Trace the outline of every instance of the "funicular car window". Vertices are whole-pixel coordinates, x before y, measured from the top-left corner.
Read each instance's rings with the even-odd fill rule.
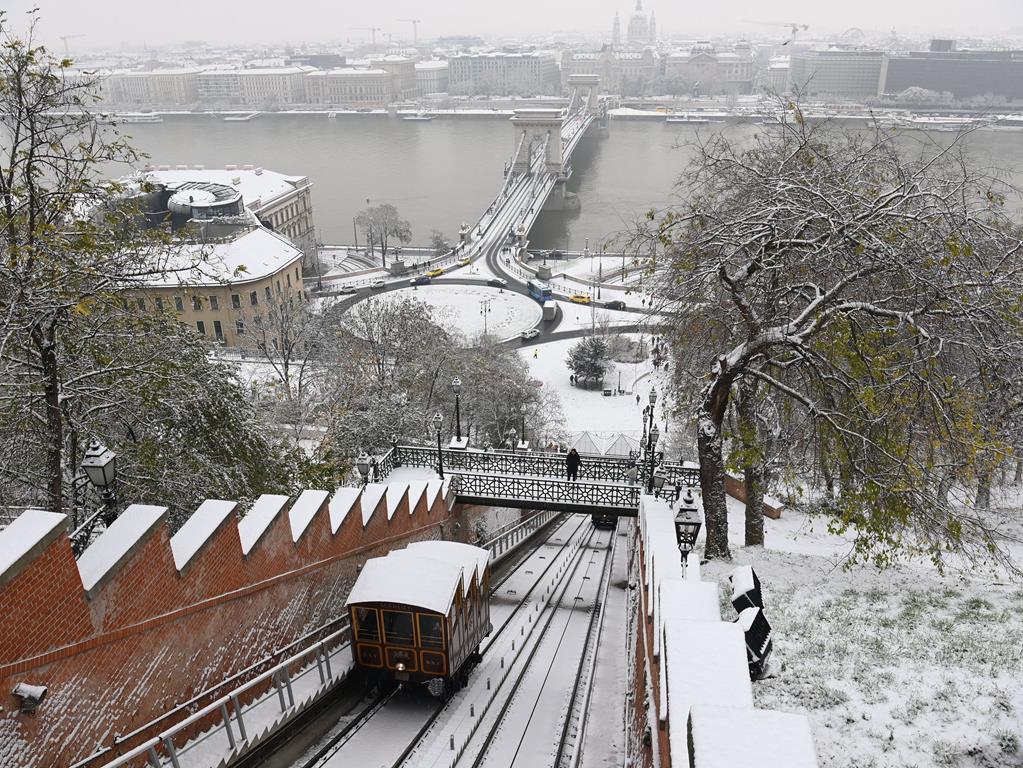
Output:
[[[412,613],[404,611],[383,610],[383,619],[386,644],[403,645],[410,646],[414,645],[414,634]]]
[[[418,614],[419,625],[420,645],[425,648],[430,648],[443,649],[444,645],[443,626],[442,617],[434,615],[424,614]]]
[[[357,607],[355,612],[357,625],[356,628],[358,640],[373,642],[379,642],[380,638],[379,631],[379,618],[377,610],[372,608]]]

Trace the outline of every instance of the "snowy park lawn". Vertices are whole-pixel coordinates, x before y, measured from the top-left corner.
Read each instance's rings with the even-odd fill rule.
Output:
[[[735,613],[727,599],[727,575],[736,564],[752,563],[763,584],[765,614],[773,626],[774,658],[778,676],[754,683],[755,706],[790,712],[805,712],[811,719],[821,768],[904,768],[934,766],[990,768],[1023,764],[1023,585],[988,575],[953,573],[943,576],[925,566],[912,566],[880,572],[872,568],[841,569],[830,558],[803,552],[736,548],[734,564],[709,563],[703,576],[722,582],[722,615],[731,619]],[[769,534],[776,521],[767,521]]]
[[[503,339],[514,337],[522,331],[535,326],[541,319],[542,310],[538,303],[518,293],[491,288],[460,285],[434,284],[388,292],[375,300],[386,301],[409,297],[427,303],[433,308],[434,318],[440,325],[459,332],[470,338],[484,332],[484,319],[481,307],[481,299],[488,299],[490,311],[486,319],[487,330],[490,335]]]

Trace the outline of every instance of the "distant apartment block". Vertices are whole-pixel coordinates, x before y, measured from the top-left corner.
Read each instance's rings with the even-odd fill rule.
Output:
[[[439,93],[446,93],[449,88],[449,66],[447,61],[439,60],[415,62],[415,73],[417,85],[420,95]]]
[[[887,76],[883,89],[886,94],[897,94],[912,86],[940,93],[949,92],[959,99],[994,95],[1013,101],[1023,101],[1023,51],[954,51],[952,41],[936,41],[938,50],[891,56],[888,61]]]
[[[392,88],[393,75],[385,70],[376,68],[361,69],[355,68],[344,68],[332,70],[320,70],[309,73],[305,80],[307,104],[317,106],[351,107],[360,108],[383,108],[392,100]]]
[[[411,58],[395,55],[391,55],[382,57],[370,59],[370,67],[383,70],[391,75],[391,101],[410,101],[416,99],[419,94],[415,64]]]
[[[742,45],[730,50],[718,50],[708,41],[700,41],[688,51],[675,51],[665,58],[664,71],[665,80],[683,84],[694,94],[747,94],[752,92],[755,70],[756,57],[748,45]]]
[[[648,92],[659,74],[661,59],[657,52],[651,48],[640,50],[616,50],[609,46],[605,46],[598,52],[576,51],[567,51],[562,55],[561,66],[562,81],[566,86],[571,75],[587,74],[600,76],[600,88],[604,91],[626,95],[642,95]]]
[[[883,51],[830,50],[826,51],[811,51],[797,54],[792,57],[790,67],[790,87],[804,96],[812,98],[863,99],[879,96],[884,89],[888,62],[888,56]]]
[[[503,52],[461,53],[449,58],[449,88],[452,93],[470,95],[484,94],[555,95],[561,91],[560,75],[557,62],[553,54],[538,52],[511,53]]]

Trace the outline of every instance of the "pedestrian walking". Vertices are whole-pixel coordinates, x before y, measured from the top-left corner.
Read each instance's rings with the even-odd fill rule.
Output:
[[[641,396],[638,394],[636,394],[636,400],[637,406],[639,405],[641,400]]]
[[[570,481],[577,481],[579,469],[581,465],[581,458],[575,448],[572,448],[566,456],[566,461],[567,479]]]
[[[534,349],[533,356],[534,360],[538,358],[538,349]]]

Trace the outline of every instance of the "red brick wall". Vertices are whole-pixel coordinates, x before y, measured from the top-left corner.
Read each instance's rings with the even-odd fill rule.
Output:
[[[414,540],[441,538],[441,523],[446,538],[456,538],[472,530],[467,511],[456,506],[449,512],[442,496],[429,509],[423,500],[411,516],[405,502],[388,522],[384,500],[364,528],[358,503],[334,535],[325,504],[296,544],[286,512],[282,512],[247,558],[242,556],[236,525],[229,519],[179,575],[172,559],[165,526],[158,526],[89,601],[84,592],[66,534],[61,536],[0,592],[0,762],[4,768],[70,765],[112,742],[113,736],[131,731],[344,612],[343,603],[362,561]],[[19,681],[48,685],[50,693],[33,717],[17,714],[18,700],[8,693]],[[120,746],[124,752],[137,742]]]

